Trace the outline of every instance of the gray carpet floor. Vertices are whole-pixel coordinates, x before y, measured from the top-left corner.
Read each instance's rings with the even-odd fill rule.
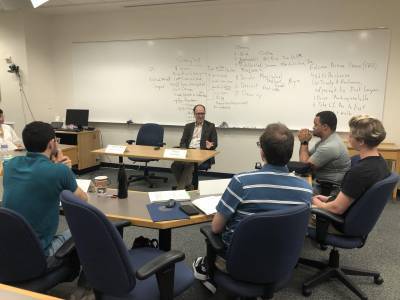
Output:
[[[352,277],[353,281],[368,295],[369,299],[400,299],[400,286],[397,282],[400,277],[400,202],[398,198],[396,202],[391,200],[387,205],[380,219],[368,238],[366,245],[362,249],[350,250],[340,250],[341,264],[344,265],[380,271],[385,281],[379,286],[374,284],[372,278]],[[199,256],[204,256],[205,252],[204,238],[200,233],[199,228],[205,224],[175,229],[172,232],[172,248],[182,251],[186,254],[186,264],[191,265],[194,259]],[[294,270],[292,278],[287,287],[276,293],[274,299],[304,299],[301,293],[301,284],[316,272],[315,270],[304,266],[299,266]],[[346,287],[336,280],[332,280],[315,288],[312,295],[307,299],[358,299]],[[183,294],[175,299],[181,300],[192,299],[223,299],[227,296],[220,290],[214,296],[206,290],[197,280],[194,285]],[[135,237],[142,235],[153,238],[157,238],[159,233],[155,230],[133,227],[125,228],[124,239],[126,245],[130,247]],[[301,257],[310,258],[320,260],[327,260],[330,252],[317,249],[306,237],[303,251]],[[76,288],[76,282],[59,284],[48,293],[52,295],[68,299]],[[111,180],[112,186],[116,186],[116,169],[103,168],[97,171],[83,175],[79,178],[93,178],[98,175],[107,175]],[[169,177],[169,183],[159,183],[153,190],[169,189],[174,182],[170,173],[158,173]],[[130,185],[131,189],[146,191],[151,190],[142,182]],[[62,217],[60,224],[60,231],[66,227],[65,221]],[[214,179],[208,176],[199,179]],[[129,174],[138,172],[129,170]]]

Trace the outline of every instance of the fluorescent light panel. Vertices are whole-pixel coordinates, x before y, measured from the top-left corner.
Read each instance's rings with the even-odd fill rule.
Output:
[[[41,5],[48,1],[49,0],[31,0],[31,2],[34,8],[36,8]]]

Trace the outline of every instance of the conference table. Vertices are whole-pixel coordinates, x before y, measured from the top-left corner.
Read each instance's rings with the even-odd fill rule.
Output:
[[[200,214],[192,216],[188,219],[174,220],[157,222],[153,222],[145,205],[150,204],[149,194],[146,192],[135,191],[129,190],[127,199],[118,199],[111,196],[118,194],[116,189],[107,189],[107,195],[98,195],[95,193],[88,193],[89,198],[88,202],[103,212],[110,220],[128,221],[135,226],[156,229],[159,231],[159,247],[161,250],[168,251],[171,249],[171,234],[172,229],[197,224],[208,222],[212,220],[213,215]],[[191,191],[189,194],[192,200],[199,197],[198,191]]]
[[[144,192],[128,190],[128,197],[125,199],[119,199],[114,196],[118,193],[116,189],[108,189],[106,196],[93,193],[88,193],[89,198],[88,203],[94,206],[104,213],[110,220],[129,221],[134,226],[156,229],[159,231],[159,247],[161,250],[168,251],[171,249],[171,241],[172,229],[208,222],[212,220],[213,215],[206,215],[202,213],[192,216],[187,219],[173,220],[157,222],[153,222],[147,209],[147,204],[150,204],[150,200],[148,192]],[[189,192],[191,201],[200,197],[200,194],[198,190]],[[309,183],[311,180],[311,176],[301,177]],[[180,202],[187,205],[189,200]]]
[[[192,149],[186,149],[187,153],[185,158],[179,158],[165,157],[164,154],[165,150],[171,148],[163,147],[159,147],[140,145],[127,145],[124,154],[119,154],[106,152],[106,148],[94,150],[91,152],[100,155],[104,155],[119,156],[119,163],[122,164],[123,162],[123,157],[144,159],[161,160],[179,161],[189,163],[194,163],[194,170],[193,174],[194,180],[194,188],[197,189],[198,187],[198,166],[209,159],[216,156],[219,152],[214,150]]]

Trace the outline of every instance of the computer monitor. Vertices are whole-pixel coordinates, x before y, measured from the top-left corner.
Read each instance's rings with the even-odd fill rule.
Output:
[[[68,125],[73,125],[79,128],[86,127],[88,126],[88,124],[89,110],[79,109],[67,109],[66,112],[66,119],[65,123],[68,127]]]

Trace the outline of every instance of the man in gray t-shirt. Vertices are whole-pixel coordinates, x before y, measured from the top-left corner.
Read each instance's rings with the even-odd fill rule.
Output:
[[[337,123],[336,115],[330,111],[322,111],[315,116],[314,121],[313,133],[311,134],[308,129],[301,129],[298,134],[298,137],[301,143],[299,156],[301,161],[310,163],[314,171],[315,179],[319,181],[329,181],[336,185],[340,186],[342,180],[345,174],[350,167],[350,160],[347,149],[339,135],[335,132]],[[322,139],[313,147],[309,149],[308,144],[312,137],[312,134]]]

